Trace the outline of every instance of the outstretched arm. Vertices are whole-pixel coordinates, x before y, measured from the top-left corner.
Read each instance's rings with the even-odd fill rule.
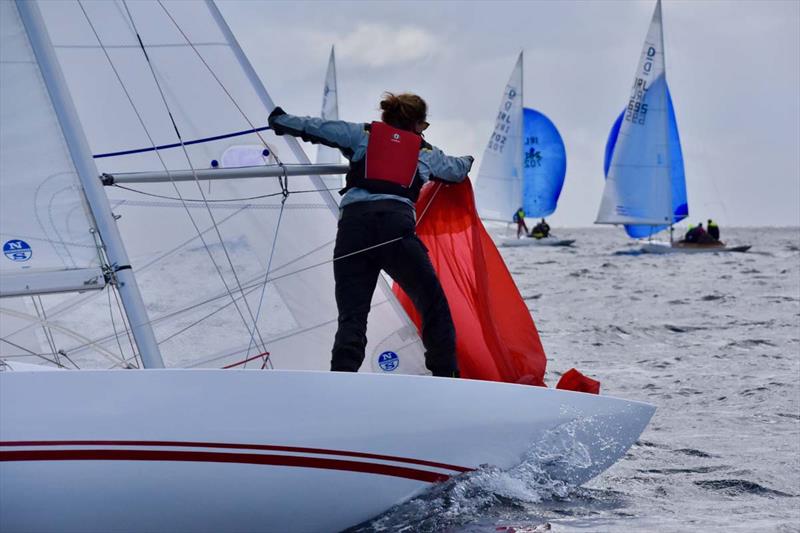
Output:
[[[340,149],[349,160],[360,142],[362,137],[365,133],[363,124],[356,124],[343,121],[332,121],[314,117],[303,117],[291,115],[284,112],[280,107],[276,107],[269,116],[268,121],[270,126],[277,135],[288,135],[299,137],[305,141]]]
[[[436,178],[440,180],[452,182],[461,182],[466,177],[470,170],[474,159],[472,156],[455,157],[446,155],[440,149],[433,146],[429,147],[425,146],[420,153],[420,169],[425,179]]]

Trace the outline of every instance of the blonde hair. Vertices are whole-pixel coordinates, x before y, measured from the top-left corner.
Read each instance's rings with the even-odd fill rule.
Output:
[[[406,130],[413,131],[417,123],[424,121],[427,117],[427,105],[425,101],[417,95],[409,93],[404,93],[397,95],[386,91],[380,105],[382,111],[382,121],[392,126]]]

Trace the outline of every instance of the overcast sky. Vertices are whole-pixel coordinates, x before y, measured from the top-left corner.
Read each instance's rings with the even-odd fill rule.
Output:
[[[490,134],[504,88],[520,49],[524,51],[524,104],[547,114],[563,134],[568,156],[567,176],[557,212],[550,219],[554,226],[590,226],[594,221],[602,194],[604,145],[611,125],[626,101],[656,0],[495,2],[274,2],[218,0],[218,5],[277,105],[294,114],[319,115],[324,77],[331,45],[336,45],[340,119],[363,122],[378,118],[377,104],[383,91],[419,93],[429,103],[428,140],[452,155],[475,155],[474,176]],[[716,219],[729,226],[800,225],[800,0],[663,0],[667,77],[675,106],[685,162],[691,220]]]

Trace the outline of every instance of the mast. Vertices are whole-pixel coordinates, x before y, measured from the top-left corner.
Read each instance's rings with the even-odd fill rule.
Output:
[[[664,43],[664,35],[663,16],[661,6],[661,0],[657,0],[656,9],[658,13],[660,32],[660,44],[662,53],[662,57],[664,84],[664,102],[666,118],[664,122],[665,131],[666,165],[671,177],[672,168],[669,126],[670,128],[669,112],[670,100],[668,91],[666,61],[666,51]],[[669,186],[669,192],[670,218],[669,222],[670,228],[670,243],[673,243],[673,230],[672,228],[675,216],[674,211],[672,186]]]
[[[164,364],[128,257],[107,198],[97,177],[98,172],[94,163],[75,108],[72,101],[38,6],[34,1],[17,0],[16,5],[38,63],[67,144],[68,150],[74,164],[87,202],[102,240],[108,259],[115,273],[118,288],[131,330],[145,368],[163,368]]]

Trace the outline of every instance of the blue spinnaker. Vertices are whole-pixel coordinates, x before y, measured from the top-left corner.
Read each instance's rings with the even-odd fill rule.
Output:
[[[667,99],[668,105],[669,127],[670,168],[673,216],[673,223],[677,223],[688,216],[688,203],[686,190],[684,166],[677,123],[670,93],[667,86]],[[624,109],[611,128],[605,149],[604,168],[604,175],[607,177],[624,113]],[[641,238],[648,237],[669,227],[668,225],[654,226],[632,225],[625,225],[625,229],[628,235],[633,238]]]
[[[524,108],[523,149],[523,206],[526,217],[547,217],[555,211],[566,173],[566,153],[564,143],[554,124],[543,114],[533,109]]]

